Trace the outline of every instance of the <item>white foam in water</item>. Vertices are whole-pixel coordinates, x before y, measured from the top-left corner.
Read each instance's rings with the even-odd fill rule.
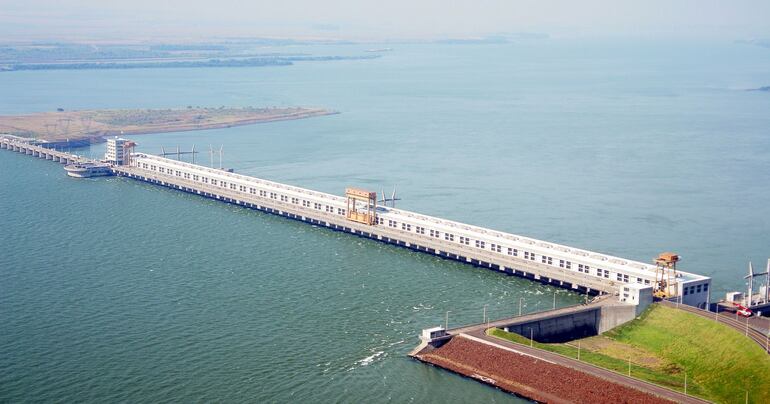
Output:
[[[374,362],[376,358],[380,357],[378,356],[384,355],[384,351],[378,351],[372,355],[362,359],[355,363],[361,366],[366,366]]]

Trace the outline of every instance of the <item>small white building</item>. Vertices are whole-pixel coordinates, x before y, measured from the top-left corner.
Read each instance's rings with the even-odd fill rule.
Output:
[[[636,305],[636,316],[640,315],[649,305],[653,303],[653,289],[651,285],[646,285],[635,283],[629,283],[621,286],[620,289],[619,301],[622,302]]]
[[[427,343],[429,343],[436,339],[441,338],[447,336],[447,332],[444,328],[439,326],[440,327],[435,327],[422,330],[421,339]]]
[[[129,148],[133,143],[126,139],[125,139],[116,136],[107,140],[107,146],[105,156],[106,163],[107,162],[114,165],[126,165],[128,158]]]

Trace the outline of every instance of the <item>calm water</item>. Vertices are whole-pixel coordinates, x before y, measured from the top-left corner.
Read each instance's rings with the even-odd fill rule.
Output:
[[[645,261],[668,249],[682,254],[684,269],[713,276],[716,295],[741,286],[747,260],[763,264],[770,252],[770,94],[741,90],[770,84],[770,50],[728,43],[580,42],[554,40],[522,44],[483,46],[402,45],[377,60],[298,64],[293,67],[0,73],[0,113],[12,114],[56,109],[290,105],[322,106],[343,112],[329,117],[211,131],[137,136],[141,151],[159,152],[159,147],[225,145],[225,164],[245,173],[339,194],[350,184],[389,192],[395,184],[404,208]],[[443,323],[448,309],[450,325],[481,321],[484,304],[494,318],[514,314],[521,296],[528,312],[550,307],[555,291],[559,306],[578,302],[580,295],[132,181],[117,179],[76,180],[67,178],[59,165],[4,151],[0,155],[0,401],[323,401],[508,402],[517,400],[495,390],[406,359],[420,329]],[[359,54],[365,46],[299,48],[317,54]],[[100,155],[102,145],[80,152]]]

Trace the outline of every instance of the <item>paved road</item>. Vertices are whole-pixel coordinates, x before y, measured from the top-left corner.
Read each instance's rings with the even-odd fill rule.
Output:
[[[536,348],[531,348],[527,346],[511,342],[487,335],[483,329],[476,329],[463,335],[468,335],[473,339],[478,339],[505,349],[511,350],[543,360],[574,369],[618,384],[632,387],[675,402],[686,403],[708,403],[708,401],[659,386],[592,365],[588,363],[569,358],[558,354]]]
[[[480,323],[448,329],[447,333],[451,335],[458,335],[464,333],[469,333],[478,330],[485,330],[488,328],[500,328],[523,322],[539,320],[552,317],[566,315],[599,308],[604,305],[612,305],[617,303],[614,299],[610,299],[611,295],[595,296],[589,304],[579,304],[563,307],[553,310],[550,309],[532,313],[529,313],[518,316],[491,321],[484,323]]]

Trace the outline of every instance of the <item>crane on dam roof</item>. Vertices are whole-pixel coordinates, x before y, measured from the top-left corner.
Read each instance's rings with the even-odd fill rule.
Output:
[[[671,252],[665,252],[660,254],[655,260],[656,268],[654,296],[663,299],[669,298],[677,295],[676,278],[677,278],[676,269],[676,263],[680,260],[680,256]]]

